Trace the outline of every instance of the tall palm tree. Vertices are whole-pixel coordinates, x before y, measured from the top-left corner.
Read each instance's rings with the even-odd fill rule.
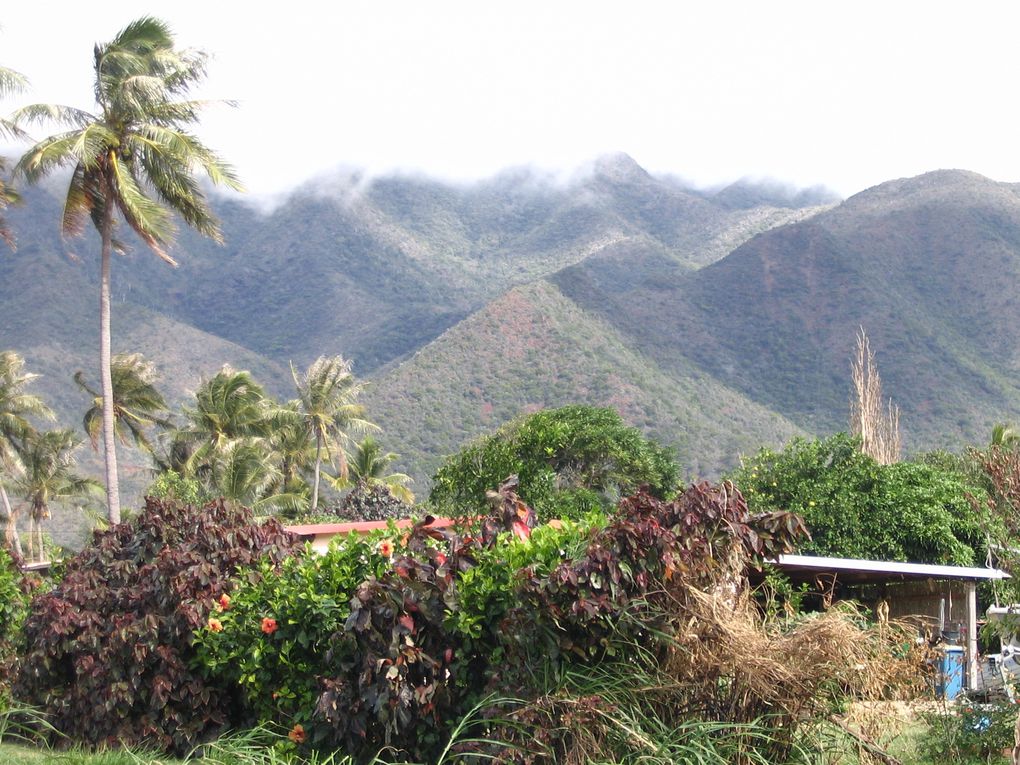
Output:
[[[153,448],[145,430],[152,426],[171,427],[170,419],[160,414],[167,412],[167,405],[161,393],[155,388],[156,368],[140,354],[118,354],[111,359],[111,377],[113,390],[115,433],[122,444],[131,443],[151,455]],[[83,426],[91,441],[93,448],[97,448],[102,426],[102,395],[88,384],[83,371],[77,371],[73,377],[76,385],[92,397],[92,404],[83,416]]]
[[[50,517],[49,502],[82,497],[88,493],[101,491],[101,485],[91,479],[82,477],[75,472],[76,462],[74,452],[81,442],[72,430],[60,429],[43,432],[32,431],[23,439],[20,450],[24,467],[23,474],[14,481],[14,488],[27,502],[30,510],[29,559],[39,559],[42,553],[42,522]]]
[[[191,88],[205,76],[206,55],[201,52],[175,49],[173,36],[165,23],[147,16],[127,25],[111,42],[96,45],[94,53],[94,86],[97,115],[73,107],[39,104],[20,109],[14,117],[17,123],[58,121],[71,129],[40,141],[21,158],[15,170],[32,183],[62,166],[73,167],[61,221],[64,235],[82,234],[86,218],[90,218],[101,239],[100,320],[100,371],[107,499],[110,523],[120,523],[120,507],[115,437],[115,407],[111,368],[110,312],[110,263],[112,250],[123,246],[113,238],[117,214],[155,253],[172,266],[177,264],[166,250],[175,237],[174,212],[197,231],[221,241],[221,233],[193,174],[198,167],[215,183],[241,189],[232,169],[188,131],[205,102],[185,98]]]
[[[27,84],[27,80],[19,73],[8,68],[0,67],[0,98],[22,92]],[[0,211],[18,201],[19,197],[14,188],[0,176]],[[23,134],[12,121],[0,117],[0,138],[4,139],[13,138],[21,138]],[[15,242],[14,237],[2,216],[0,216],[0,238],[4,239],[10,247],[14,248]],[[0,155],[0,172],[6,172],[6,166],[4,158]]]
[[[28,385],[37,378],[37,374],[23,372],[24,360],[14,351],[0,352],[0,502],[6,517],[5,532],[5,543],[20,554],[21,548],[17,530],[17,515],[11,504],[4,485],[4,476],[17,476],[23,473],[23,465],[17,446],[33,430],[27,417],[34,416],[52,419],[53,414],[38,396],[25,392]]]
[[[308,431],[315,439],[315,453],[311,511],[317,511],[322,456],[324,449],[328,459],[336,458],[340,477],[346,479],[348,472],[345,450],[351,440],[351,433],[379,429],[364,418],[364,407],[355,402],[364,385],[356,381],[351,371],[351,362],[341,356],[319,357],[301,377],[292,364],[291,369],[298,396],[296,403]]]

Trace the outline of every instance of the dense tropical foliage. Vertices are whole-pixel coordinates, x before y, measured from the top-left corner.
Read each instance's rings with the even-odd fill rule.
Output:
[[[183,754],[204,737],[223,728],[231,718],[230,693],[205,683],[194,667],[193,633],[212,617],[220,600],[237,586],[231,578],[240,570],[250,570],[260,558],[279,563],[294,547],[294,541],[275,520],[257,524],[248,510],[218,501],[200,508],[171,501],[150,500],[136,519],[96,533],[91,544],[67,562],[65,575],[56,587],[34,599],[25,624],[26,650],[15,685],[15,696],[45,711],[54,730],[90,744],[144,743]]]

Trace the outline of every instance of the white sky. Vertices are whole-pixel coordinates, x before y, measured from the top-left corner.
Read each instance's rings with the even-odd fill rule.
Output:
[[[416,170],[451,179],[483,178],[507,166],[527,164],[565,171],[606,152],[625,151],[649,171],[677,174],[704,186],[747,176],[770,177],[800,185],[825,184],[845,196],[885,180],[945,167],[969,168],[999,180],[1020,181],[1020,3],[719,1],[599,2],[472,0],[275,2],[117,0],[8,2],[0,13],[0,63],[30,76],[32,100],[91,107],[91,44],[109,39],[130,20],[148,13],[169,21],[181,45],[205,49],[215,55],[202,96],[237,99],[241,106],[211,110],[199,133],[237,167],[251,192],[271,195],[342,164],[375,171]],[[20,102],[0,104],[4,113]]]

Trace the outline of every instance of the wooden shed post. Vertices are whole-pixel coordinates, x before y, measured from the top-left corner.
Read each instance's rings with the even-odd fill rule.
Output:
[[[965,661],[966,665],[966,681],[968,690],[978,690],[978,653],[976,581],[968,579],[965,583],[967,619],[967,637]]]

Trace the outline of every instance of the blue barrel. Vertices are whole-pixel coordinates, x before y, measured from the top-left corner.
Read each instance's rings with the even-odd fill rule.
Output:
[[[945,700],[951,700],[961,693],[963,689],[965,654],[964,648],[960,646],[945,645],[941,647],[942,654],[939,676],[938,692]]]

